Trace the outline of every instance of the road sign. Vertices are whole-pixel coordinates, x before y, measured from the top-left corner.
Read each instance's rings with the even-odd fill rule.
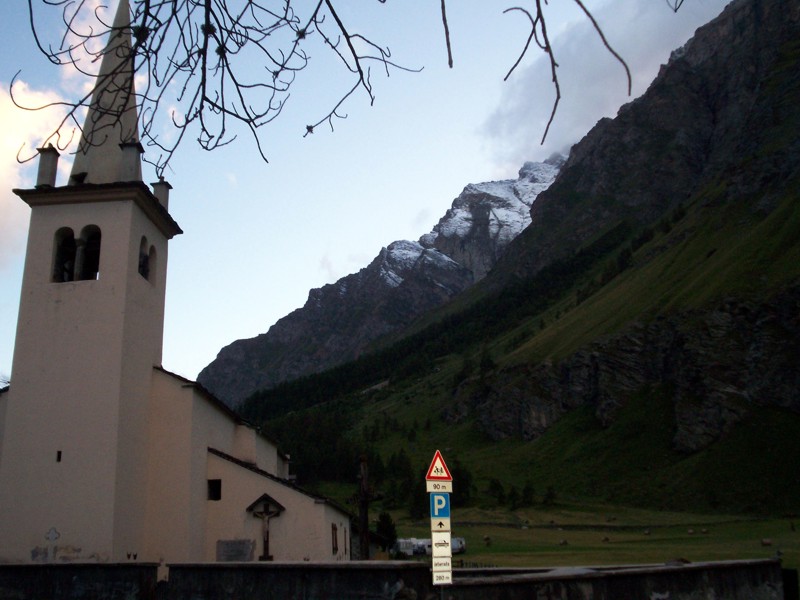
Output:
[[[442,481],[426,480],[426,491],[430,493],[442,492],[445,493],[452,493],[453,489],[451,481]]]
[[[432,558],[432,571],[436,572],[443,571],[448,571],[452,569],[452,557],[438,557],[436,558]]]
[[[445,493],[432,493],[430,496],[430,510],[431,518],[450,518],[450,505],[449,494]]]
[[[449,585],[453,583],[452,576],[452,570],[446,570],[448,571],[433,572],[433,585]]]
[[[445,557],[452,557],[451,538],[450,532],[433,532],[431,532],[432,550],[432,557],[436,558]]]
[[[448,518],[431,518],[431,531],[451,531],[451,520]]]
[[[426,481],[448,482],[452,482],[452,476],[449,471],[439,450],[436,450],[432,461],[426,475]]]
[[[447,585],[452,584],[452,550],[450,528],[450,492],[452,492],[452,476],[439,450],[436,450],[426,475],[426,488],[430,495],[431,539],[432,571],[434,585]]]
[[[450,498],[448,493],[432,493],[430,496],[430,507],[431,531],[450,531]]]

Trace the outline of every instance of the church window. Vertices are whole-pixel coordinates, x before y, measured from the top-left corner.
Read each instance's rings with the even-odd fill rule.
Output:
[[[151,245],[148,253],[149,275],[148,280],[154,281],[154,277],[156,273],[157,264],[156,257],[156,249],[154,245]]]
[[[221,500],[222,493],[221,486],[221,479],[208,479],[208,500],[213,501],[217,501]]]
[[[54,243],[54,256],[52,274],[52,282],[64,282],[73,281],[76,255],[76,243],[73,230],[67,227],[63,227],[56,231]]]
[[[331,524],[332,540],[332,554],[338,554],[338,528],[336,524]]]
[[[99,268],[101,241],[101,233],[99,228],[95,225],[88,225],[82,230],[76,257],[76,271],[77,279],[84,280],[94,280],[99,278]]]
[[[142,236],[139,249],[138,267],[138,271],[141,276],[148,280],[150,279],[150,253],[148,250],[148,242],[146,237]]]

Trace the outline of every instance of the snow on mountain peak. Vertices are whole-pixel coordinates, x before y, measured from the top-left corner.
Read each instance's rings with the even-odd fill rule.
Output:
[[[438,237],[465,239],[474,230],[476,215],[488,211],[489,235],[503,244],[508,243],[530,223],[530,208],[538,195],[550,186],[566,159],[560,155],[553,155],[543,163],[533,162],[526,162],[520,170],[518,179],[486,182],[467,185],[432,231],[422,236],[419,241],[425,248],[433,248]]]
[[[398,287],[404,280],[405,274],[413,270],[422,262],[430,263],[442,269],[454,268],[458,266],[456,262],[437,250],[428,248],[417,242],[405,240],[400,240],[392,243],[381,252],[380,277],[391,287]]]

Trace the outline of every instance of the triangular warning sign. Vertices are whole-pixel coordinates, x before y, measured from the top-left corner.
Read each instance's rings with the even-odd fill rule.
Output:
[[[452,481],[452,476],[447,467],[439,450],[436,450],[432,461],[426,475],[426,480],[431,481]]]

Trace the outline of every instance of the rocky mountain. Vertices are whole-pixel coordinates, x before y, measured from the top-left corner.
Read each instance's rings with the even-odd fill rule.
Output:
[[[623,223],[640,237],[616,257],[620,268],[638,267],[640,281],[618,294],[616,313],[631,316],[573,353],[554,360],[515,365],[461,386],[446,416],[454,424],[472,416],[493,440],[508,437],[537,438],[562,416],[581,406],[592,406],[599,421],[607,426],[631,397],[649,387],[671,389],[674,417],[674,448],[694,452],[720,439],[757,406],[781,407],[800,413],[796,390],[800,384],[798,333],[800,300],[793,262],[786,257],[797,253],[796,208],[800,158],[800,1],[736,0],[675,53],[642,97],[621,108],[615,119],[603,119],[573,149],[556,182],[532,206],[532,222],[484,281],[488,290],[506,289],[569,257]],[[683,272],[650,303],[647,293],[660,288],[659,277],[649,272],[654,262],[668,253]],[[680,220],[682,226],[644,256],[633,256],[641,243]],[[710,306],[694,299],[724,292],[724,297]],[[722,247],[709,241],[722,230],[729,231]],[[779,263],[785,265],[774,279],[766,275]],[[585,315],[585,327],[604,328]],[[725,277],[724,272],[741,272],[741,278]],[[603,282],[588,282],[589,293]]]
[[[800,191],[800,0],[735,0],[671,57],[644,95],[600,122],[574,147],[554,182],[532,204],[530,225],[509,243],[487,274],[454,302],[427,315],[424,326],[395,335],[396,343],[327,374],[252,397],[242,409],[254,422],[275,423],[272,433],[287,443],[322,438],[333,422],[372,453],[374,463],[394,457],[399,448],[424,461],[430,448],[447,447],[481,484],[501,477],[521,489],[528,477],[537,489],[553,488],[578,497],[666,507],[796,512],[800,490],[798,430],[800,423]],[[341,453],[341,435],[325,451],[320,442],[292,454],[310,471],[322,455]],[[408,485],[398,480],[387,483],[397,503]],[[317,419],[319,434],[309,428]]]
[[[222,349],[214,360],[198,376],[198,382],[231,406],[235,406],[255,391],[272,387],[284,381],[322,371],[357,357],[380,337],[408,326],[418,317],[443,304],[485,277],[502,255],[508,245],[530,222],[530,209],[538,195],[551,184],[565,159],[556,154],[544,163],[528,162],[521,168],[517,179],[467,185],[432,230],[417,241],[396,241],[384,248],[368,266],[331,284],[310,291],[306,304],[278,321],[265,333],[254,338],[236,341]]]
[[[796,130],[779,124],[793,113],[795,98],[798,9],[797,0],[780,0],[775,2],[734,1],[715,19],[699,29],[682,48],[677,49],[643,95],[620,108],[616,119],[604,118],[573,148],[556,184],[546,191],[532,209],[533,223],[517,241],[515,250],[494,269],[491,287],[498,290],[511,281],[529,276],[554,260],[566,256],[624,219],[635,225],[653,224],[695,194],[701,187],[721,178],[730,178],[730,195],[758,192],[772,181],[782,181],[795,170],[799,143]],[[767,206],[773,199],[768,193],[761,201]]]

